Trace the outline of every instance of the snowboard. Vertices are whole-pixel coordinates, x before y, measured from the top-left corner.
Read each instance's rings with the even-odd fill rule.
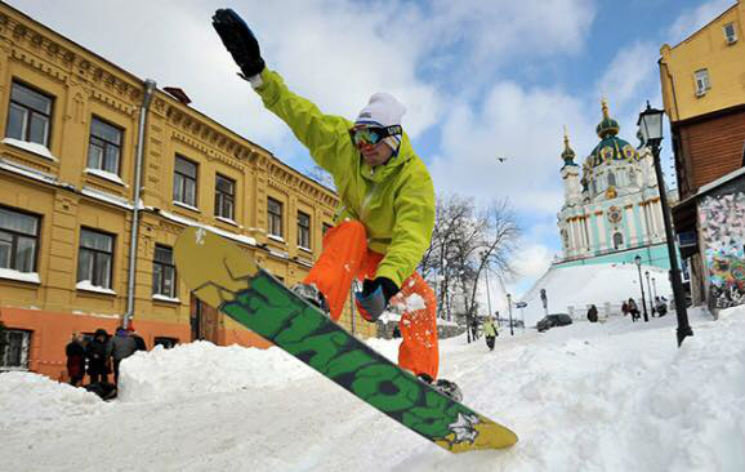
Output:
[[[323,312],[296,295],[268,272],[257,265],[250,255],[236,244],[203,228],[189,227],[178,237],[174,250],[176,266],[180,277],[200,300],[218,309],[226,315],[303,362],[371,406],[435,444],[453,453],[484,449],[498,449],[513,446],[519,438],[512,431],[442,394],[393,363],[327,317]]]

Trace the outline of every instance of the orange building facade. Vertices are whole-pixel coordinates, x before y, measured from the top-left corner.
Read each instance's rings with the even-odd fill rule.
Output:
[[[290,285],[303,278],[320,252],[323,233],[331,225],[338,198],[334,192],[283,163],[271,153],[186,105],[179,95],[154,88],[149,94],[147,83],[1,2],[0,5],[0,127],[4,133],[0,145],[0,320],[5,326],[6,350],[0,354],[0,370],[32,370],[60,380],[66,377],[64,349],[74,331],[90,334],[102,327],[111,335],[129,312],[134,327],[149,347],[206,339],[220,345],[267,346],[262,339],[193,297],[174,269],[172,247],[181,230],[190,225],[211,229],[243,246],[259,263]],[[348,310],[340,323],[361,336],[373,335],[375,328]],[[138,155],[141,155],[141,193],[136,206],[135,197]],[[137,215],[134,249],[132,234],[135,211]]]

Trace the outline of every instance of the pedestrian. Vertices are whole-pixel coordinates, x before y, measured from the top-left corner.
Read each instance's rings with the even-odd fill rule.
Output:
[[[69,384],[78,387],[82,383],[85,373],[86,359],[85,352],[84,339],[81,333],[77,332],[73,332],[71,338],[65,349],[67,360],[67,367],[68,375],[70,379]]]
[[[114,384],[118,386],[118,382],[120,370],[120,365],[122,361],[133,354],[137,349],[137,343],[134,337],[130,336],[129,331],[120,326],[117,330],[112,342],[111,356],[113,360],[114,376]]]
[[[135,340],[136,350],[139,351],[147,351],[147,347],[145,341],[136,331],[132,322],[130,322],[127,327],[130,336]]]
[[[590,308],[589,308],[587,313],[587,317],[590,322],[594,323],[598,321],[598,311],[596,305],[592,304],[591,304]]]
[[[85,351],[88,362],[88,372],[91,384],[99,383],[103,382],[108,383],[108,375],[111,371],[108,360],[111,350],[108,334],[105,329],[99,329],[94,333],[94,337],[87,345]]]
[[[632,317],[632,321],[634,321],[634,322],[640,318],[640,313],[637,305],[634,299],[633,298],[629,298],[628,303],[628,309]]]
[[[213,25],[247,81],[262,99],[264,106],[287,124],[317,164],[332,175],[341,200],[334,227],[325,233],[321,255],[304,280],[293,288],[296,293],[326,310],[334,322],[339,319],[353,279],[362,280],[362,290],[356,294],[356,303],[361,316],[368,322],[376,322],[390,303],[401,303],[414,293],[424,299],[424,305],[408,310],[402,315],[399,325],[403,340],[399,349],[398,364],[428,382],[437,379],[439,365],[435,294],[415,269],[429,245],[434,225],[435,203],[433,182],[423,161],[415,154],[408,136],[402,129],[402,117],[407,109],[389,93],[375,93],[353,122],[339,116],[323,114],[314,104],[290,91],[279,74],[266,68],[256,38],[243,20],[231,9],[220,9],[213,15]]]
[[[490,351],[493,351],[495,344],[495,339],[498,335],[498,331],[495,322],[494,318],[490,316],[485,321],[483,325],[483,330],[486,342],[487,345]]]

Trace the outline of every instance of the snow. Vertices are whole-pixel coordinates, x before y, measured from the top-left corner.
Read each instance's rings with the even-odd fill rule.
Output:
[[[520,300],[528,303],[526,308],[513,310],[513,317],[520,317],[524,314],[526,325],[532,326],[545,315],[540,296],[540,289],[546,289],[549,313],[570,313],[569,307],[575,307],[574,319],[584,319],[590,304],[596,304],[601,316],[605,315],[605,304],[609,302],[612,313],[621,314],[620,307],[623,301],[633,297],[641,311],[642,309],[638,267],[630,264],[594,264],[568,267],[551,267]],[[668,279],[668,271],[658,267],[642,265],[641,270],[646,302],[649,310],[650,296],[644,271],[650,272],[650,279],[655,278],[656,295],[665,297],[668,301],[672,300],[672,288]]]
[[[92,284],[90,280],[83,280],[76,283],[76,289],[81,290],[99,293],[111,295],[116,295],[115,291],[111,289],[95,285]]]
[[[0,278],[33,283],[40,284],[40,278],[38,273],[34,272],[21,272],[16,270],[5,268],[0,268]]]
[[[180,299],[159,294],[153,294],[152,297],[153,300],[166,302],[173,303],[180,303]]]
[[[125,209],[134,210],[133,204],[126,199],[119,196],[115,195],[89,187],[85,186],[80,190],[82,194],[97,200],[102,201]]]
[[[745,471],[745,315],[745,306],[722,311],[717,321],[705,310],[689,311],[694,335],[677,348],[674,314],[643,323],[612,315],[605,323],[576,322],[541,334],[530,328],[513,337],[501,332],[494,352],[489,352],[482,339],[468,345],[463,336],[441,342],[441,375],[460,383],[468,406],[513,428],[521,439],[512,449],[453,455],[433,445],[383,415],[276,348],[262,349],[214,346],[204,341],[135,354],[121,364],[121,391],[119,399],[106,404],[87,393],[34,374],[0,373],[0,453],[4,470],[69,470],[96,471],[113,458],[126,458],[127,470],[226,470],[423,471],[442,470],[493,471],[580,470],[625,471]],[[368,344],[395,360],[398,341],[373,340]]]
[[[120,176],[114,173],[99,169],[87,168],[83,171],[88,174],[94,175],[103,179],[108,180],[115,183],[125,187],[129,187],[120,177]]]
[[[7,144],[24,150],[32,153],[49,160],[56,162],[58,162],[58,160],[51,152],[46,146],[37,143],[29,142],[7,137],[2,140],[2,144]]]
[[[201,227],[226,238],[251,246],[256,246],[256,241],[254,238],[233,233],[209,225],[205,225],[191,219],[179,216],[163,210],[158,210],[159,214],[169,220],[188,226]]]

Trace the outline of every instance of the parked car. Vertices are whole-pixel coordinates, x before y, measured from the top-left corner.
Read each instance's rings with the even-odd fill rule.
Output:
[[[572,319],[568,314],[562,313],[556,314],[550,314],[545,317],[538,322],[536,326],[539,332],[545,331],[553,327],[560,326],[564,326],[572,324]]]

